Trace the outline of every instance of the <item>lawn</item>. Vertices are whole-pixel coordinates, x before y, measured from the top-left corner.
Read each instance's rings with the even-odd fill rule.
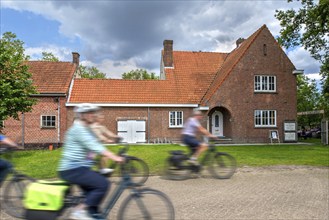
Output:
[[[217,147],[219,151],[227,152],[235,157],[239,167],[246,166],[260,166],[283,165],[301,165],[329,167],[329,147],[321,145],[318,141],[310,141],[309,139],[308,143],[302,144],[289,144],[255,145],[226,145]],[[16,168],[21,171],[36,178],[55,178],[57,174],[56,170],[59,160],[61,152],[61,149],[56,149],[51,151],[47,150],[23,151],[15,152],[12,161]],[[187,151],[186,147],[172,144],[173,145],[130,145],[129,154],[143,159],[148,165],[153,176],[161,173],[165,160],[168,156],[168,152],[172,150],[182,150]],[[108,148],[114,152],[117,152],[120,146],[109,146]]]

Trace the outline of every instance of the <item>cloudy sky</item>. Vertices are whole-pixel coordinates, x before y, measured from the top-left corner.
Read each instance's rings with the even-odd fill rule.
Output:
[[[284,0],[232,0],[202,1],[194,0],[190,1],[158,0],[120,0],[32,0],[1,0],[1,18],[0,22],[1,34],[8,31],[15,33],[19,39],[25,43],[25,53],[31,56],[32,60],[40,59],[42,51],[51,52],[62,61],[72,61],[72,52],[77,52],[81,55],[80,60],[83,65],[94,66],[111,78],[121,78],[121,74],[138,68],[146,69],[150,72],[159,73],[160,63],[160,53],[163,46],[163,40],[169,39],[174,41],[174,50],[189,51],[195,51],[230,52],[235,46],[235,41],[240,37],[247,38],[265,23],[274,36],[279,36],[280,24],[274,16],[276,9],[286,9],[299,7],[299,2],[289,3]],[[310,78],[318,79],[319,63],[310,57],[309,53],[301,48],[294,48],[286,52],[298,70],[303,68]]]

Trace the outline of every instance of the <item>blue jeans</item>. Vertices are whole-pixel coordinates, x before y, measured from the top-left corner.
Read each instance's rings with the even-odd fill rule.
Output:
[[[5,160],[1,160],[0,158],[0,188],[2,184],[2,182],[3,182],[10,171],[12,167],[12,164],[9,162]]]
[[[110,187],[110,182],[103,176],[87,167],[81,167],[73,169],[59,172],[60,177],[64,180],[68,181],[69,183],[78,185],[84,192],[86,196],[86,200],[85,202],[89,208],[89,212],[92,214],[96,213],[99,205],[102,201],[102,200],[106,195],[107,191]]]

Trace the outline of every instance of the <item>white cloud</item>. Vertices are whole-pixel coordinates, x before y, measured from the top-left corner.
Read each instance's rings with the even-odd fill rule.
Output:
[[[55,45],[45,45],[47,46],[37,47],[30,47],[25,49],[25,54],[30,56],[30,60],[41,60],[42,58],[42,52],[46,52],[51,53],[60,60],[62,61],[71,60],[72,62],[72,52],[69,48],[59,47]]]

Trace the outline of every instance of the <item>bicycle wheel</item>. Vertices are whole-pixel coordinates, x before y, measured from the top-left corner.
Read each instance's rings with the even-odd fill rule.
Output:
[[[221,179],[227,179],[231,177],[234,173],[236,169],[236,161],[234,157],[226,153],[219,152],[215,154],[212,160],[209,164],[209,170],[212,175],[216,178]]]
[[[169,198],[163,193],[157,190],[151,189],[137,189],[128,197],[124,200],[119,210],[118,216],[118,220],[148,219],[165,220],[172,220],[175,218],[175,214],[173,205]]]
[[[183,180],[187,179],[190,175],[191,172],[190,165],[188,162],[188,160],[184,160],[180,161],[180,164],[175,164],[171,161],[170,157],[168,158],[167,158],[165,162],[164,173],[166,179],[175,180]]]
[[[145,183],[147,181],[149,174],[149,170],[148,166],[144,161],[140,159],[135,157],[129,156],[128,158],[127,156],[127,161],[124,165],[123,170],[120,171],[123,172],[129,173],[132,182],[137,185],[141,185]]]
[[[3,208],[5,212],[13,217],[20,218],[24,218],[25,216],[25,210],[23,204],[24,192],[27,185],[32,182],[35,181],[34,179],[24,175],[17,175],[12,178],[8,184],[4,187],[3,196]]]

